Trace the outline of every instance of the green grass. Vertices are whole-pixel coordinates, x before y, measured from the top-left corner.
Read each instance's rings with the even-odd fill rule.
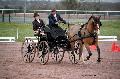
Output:
[[[115,21],[106,21],[102,22],[103,26],[101,28],[101,33],[100,31],[101,35],[106,35],[117,36],[119,40],[120,38],[120,20],[118,21],[119,20]]]
[[[16,40],[20,42],[23,41],[25,36],[35,36],[33,35],[32,24],[26,24],[22,23],[24,24],[12,23],[6,23],[0,22],[0,37],[10,37],[11,36],[16,37],[17,27],[18,29],[19,37],[20,38]],[[120,39],[120,21],[118,20],[114,21],[103,21],[102,24],[104,26],[101,26],[101,33],[100,31],[101,35],[110,35],[113,36],[111,35],[115,36],[114,35],[118,36],[118,39]],[[61,24],[62,28],[66,28],[68,26],[66,25],[62,25]]]
[[[18,29],[18,36],[19,34],[18,38],[20,38],[16,40],[18,41],[23,41],[25,36],[33,36],[32,24],[26,24],[22,23],[24,24],[10,23],[2,23],[1,21],[0,26],[0,37],[16,37],[17,33],[17,27]]]

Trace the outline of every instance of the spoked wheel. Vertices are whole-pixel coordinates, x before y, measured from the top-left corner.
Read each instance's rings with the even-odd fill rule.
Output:
[[[55,47],[52,52],[52,56],[51,54],[53,60],[57,63],[60,63],[63,59],[65,51],[64,52],[63,48],[59,47]]]
[[[48,41],[41,41],[38,46],[38,56],[41,64],[43,64],[43,65],[47,63],[49,59],[49,46],[47,42]]]
[[[79,62],[80,58],[80,46],[78,42],[76,42],[74,47],[74,51],[73,49],[69,54],[69,58],[70,60],[73,64],[77,64]]]
[[[75,51],[71,51],[69,54],[69,58],[72,63],[73,64],[77,64],[79,62],[76,60],[76,56],[74,52]]]
[[[28,63],[32,62],[34,60],[35,54],[35,44],[33,40],[31,39],[26,39],[23,43],[21,48],[21,52],[23,60],[24,61]]]

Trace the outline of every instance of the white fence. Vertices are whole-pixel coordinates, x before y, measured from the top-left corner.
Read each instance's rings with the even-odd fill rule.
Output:
[[[15,37],[0,37],[0,42],[15,42]]]
[[[117,36],[98,36],[99,40],[97,41],[103,41],[108,42],[113,41],[117,41]],[[37,37],[25,37],[25,39],[30,39],[28,38],[33,39],[34,42],[38,42],[36,38]]]
[[[120,19],[120,11],[97,11],[81,10],[57,10],[58,13],[61,14],[61,15],[65,20],[70,22],[71,24],[71,22],[74,23],[78,22],[74,20],[87,19],[93,14],[96,15],[101,15],[101,19],[104,20],[116,20]],[[47,23],[48,23],[48,16],[51,11],[52,10],[27,10],[31,13],[16,13],[14,12],[9,14],[5,14],[4,10],[5,11],[10,11],[8,10],[12,11],[16,11],[20,9],[0,9],[1,12],[2,10],[2,13],[0,13],[1,18],[0,19],[1,22],[12,22],[25,23],[23,22],[27,23],[31,23],[33,20],[33,14],[34,12],[38,12],[40,13],[40,17]]]
[[[117,41],[117,36],[98,36],[99,40],[97,41],[103,41],[108,42],[113,41]],[[15,42],[15,37],[0,37],[0,42]],[[29,39],[29,38],[33,40],[34,42],[38,42],[37,38],[35,37],[25,37],[25,39]]]
[[[110,41],[117,41],[117,36],[98,36],[99,40],[97,41],[107,41],[105,42]]]
[[[16,40],[17,38],[18,40],[18,28],[0,28],[0,34],[1,32],[0,37],[0,42],[15,42]],[[5,32],[5,36],[4,34]],[[7,33],[7,37],[6,35]]]

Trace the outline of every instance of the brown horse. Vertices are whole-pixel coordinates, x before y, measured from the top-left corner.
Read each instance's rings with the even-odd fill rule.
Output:
[[[67,35],[68,34],[69,41],[70,40],[71,47],[74,51],[76,40],[78,42],[79,48],[79,60],[82,54],[83,46],[84,44],[87,50],[89,55],[86,57],[86,60],[89,60],[91,55],[92,55],[92,54],[89,47],[91,45],[95,45],[97,49],[98,55],[97,63],[98,62],[100,62],[101,61],[100,56],[100,49],[98,45],[98,33],[100,29],[101,22],[100,21],[100,17],[91,16],[86,24],[85,24],[81,27],[78,25],[69,26],[68,31]]]

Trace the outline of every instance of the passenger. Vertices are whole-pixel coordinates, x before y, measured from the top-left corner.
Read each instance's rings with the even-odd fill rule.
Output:
[[[40,17],[38,13],[36,12],[35,11],[33,18],[34,16],[34,21],[32,22],[33,26],[34,34],[36,37],[38,34],[38,29],[41,28],[42,32],[43,30],[45,34],[46,32],[48,38],[50,36],[48,36],[50,32],[50,29],[47,27],[45,25],[42,19],[40,19]]]
[[[40,28],[44,28],[45,26],[45,25],[42,19],[40,19],[39,14],[36,12],[35,11],[33,18],[34,16],[34,21],[32,22],[33,26],[33,29],[36,36],[38,33],[38,29]]]

